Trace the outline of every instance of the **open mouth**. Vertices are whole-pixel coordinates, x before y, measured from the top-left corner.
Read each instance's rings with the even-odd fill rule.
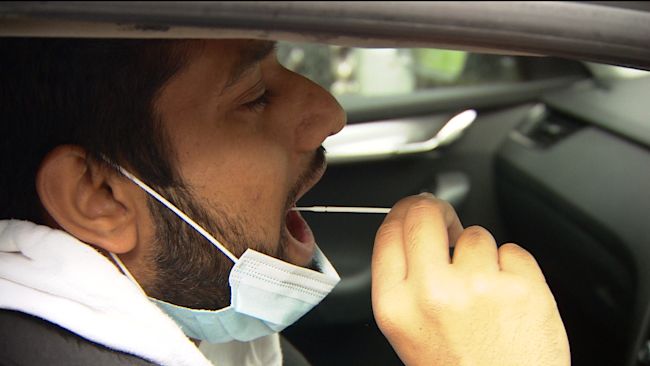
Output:
[[[287,232],[288,244],[286,249],[290,261],[294,264],[301,266],[306,266],[310,264],[315,250],[315,239],[311,229],[299,212],[289,209],[286,215],[285,222],[285,228]]]
[[[288,206],[285,219],[284,235],[287,239],[286,249],[288,258],[291,263],[304,267],[312,264],[312,261],[316,245],[314,236],[310,227],[298,211],[291,210],[295,207],[297,201],[321,179],[326,167],[326,163],[324,150],[321,146],[316,152],[304,175],[299,178],[295,191],[288,196],[294,202]]]

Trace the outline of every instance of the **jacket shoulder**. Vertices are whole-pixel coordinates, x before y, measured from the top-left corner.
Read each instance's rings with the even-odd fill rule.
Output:
[[[31,365],[64,365],[68,366],[79,365],[153,365],[152,363],[139,357],[111,349],[83,338],[46,320],[16,311],[0,309],[0,331],[3,335],[0,339],[0,359],[10,365],[24,366]]]

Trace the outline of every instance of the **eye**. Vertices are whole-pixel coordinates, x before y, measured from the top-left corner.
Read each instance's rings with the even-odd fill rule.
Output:
[[[259,112],[263,110],[269,103],[270,92],[268,90],[264,90],[264,92],[258,97],[254,100],[246,103],[243,105],[250,110],[255,112]]]

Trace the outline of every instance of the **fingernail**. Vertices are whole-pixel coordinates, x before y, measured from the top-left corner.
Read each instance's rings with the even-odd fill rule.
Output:
[[[428,192],[422,192],[418,195],[420,196],[430,198],[435,198],[435,197],[432,193]]]

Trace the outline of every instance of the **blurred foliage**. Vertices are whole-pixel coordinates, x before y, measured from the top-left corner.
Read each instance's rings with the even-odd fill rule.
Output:
[[[432,49],[398,49],[391,53],[389,49],[364,49],[317,44],[280,42],[278,46],[278,59],[284,66],[309,78],[331,92],[335,95],[352,94],[371,95],[405,93],[419,90],[460,85],[475,85],[493,82],[509,82],[522,80],[522,75],[516,57],[496,55],[478,54],[459,51]],[[393,56],[394,60],[386,59]]]
[[[467,52],[446,50],[428,49],[414,49],[412,52],[414,60],[414,73],[421,79],[426,79],[434,81],[438,81],[444,83],[452,83],[458,80],[464,69],[467,58]]]

